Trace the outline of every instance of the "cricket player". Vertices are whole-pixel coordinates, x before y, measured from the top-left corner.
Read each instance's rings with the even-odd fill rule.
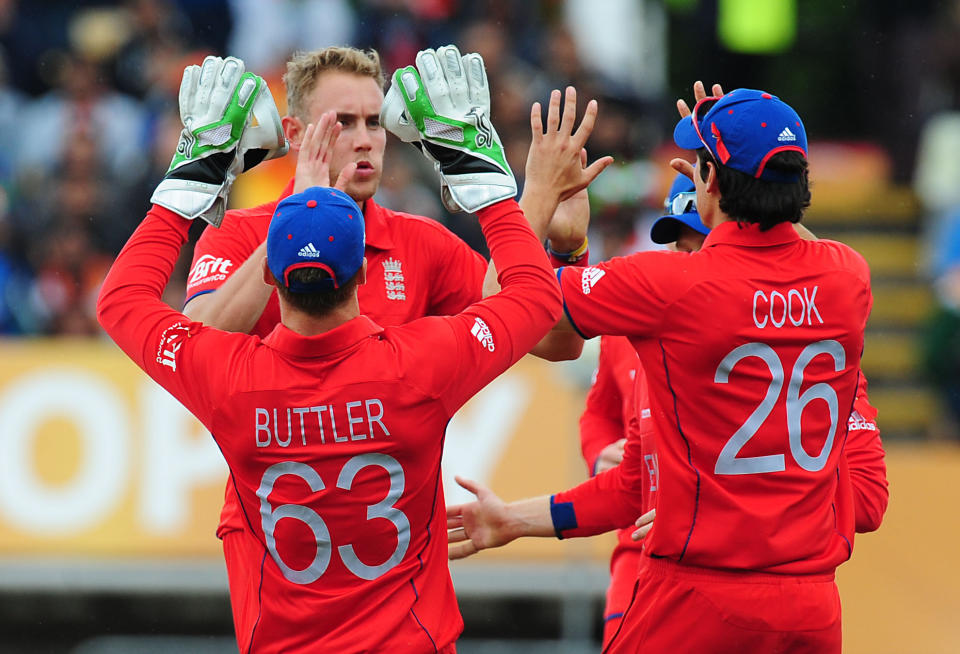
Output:
[[[840,604],[833,570],[851,555],[855,518],[849,474],[844,474],[842,452],[859,382],[863,334],[872,301],[868,266],[861,256],[840,242],[802,239],[794,227],[809,204],[806,133],[797,112],[771,94],[746,88],[708,98],[698,83],[695,109],[678,123],[673,137],[680,147],[697,150],[696,166],[679,159],[671,163],[694,180],[698,213],[711,231],[697,253],[643,252],[579,270],[560,269],[565,317],[560,323],[587,337],[603,334],[627,336],[637,352],[647,380],[659,467],[656,521],[648,535],[631,605],[606,652],[841,652]],[[569,491],[504,505],[491,491],[465,479],[461,484],[478,494],[478,502],[447,508],[451,559],[524,536],[585,536],[628,525],[642,509],[641,482],[647,475],[638,441],[627,441],[622,463]]]
[[[620,336],[601,336],[598,365],[580,422],[581,445],[584,457],[593,475],[618,465],[622,459],[626,438],[639,439],[647,477],[641,481],[642,513],[654,508],[658,483],[658,463],[645,377],[637,355],[627,338]],[[870,532],[879,528],[889,497],[883,447],[876,421],[877,410],[868,403],[866,379],[862,372],[853,411],[847,421],[848,434],[841,466],[848,469],[854,498],[838,497],[838,501],[854,501],[856,533]],[[668,213],[653,223],[650,234],[652,241],[686,253],[699,251],[710,230],[701,222],[696,209],[694,184],[687,176],[678,173],[664,204]],[[642,553],[642,540],[633,540],[633,528],[618,529],[618,542],[611,556],[611,579],[607,590],[604,617],[603,645],[611,641],[630,602]]]
[[[508,168],[493,169],[504,157],[501,143],[487,116],[466,98],[451,96],[436,78],[427,83],[413,66],[397,72],[407,117],[420,127],[426,119],[465,127],[452,157],[442,153],[449,140],[420,136],[444,162],[438,169],[451,202],[478,216],[499,273],[502,291],[451,316],[423,318],[398,327],[383,327],[360,312],[357,288],[370,273],[364,253],[366,233],[361,207],[344,191],[357,167],[350,161],[329,189],[329,162],[322,156],[330,135],[308,124],[298,156],[298,177],[311,186],[280,201],[269,225],[261,276],[278,289],[281,324],[264,337],[219,331],[165,306],[160,297],[194,217],[215,222],[232,180],[248,159],[242,136],[253,106],[266,85],[237,59],[206,58],[202,67],[187,67],[179,95],[184,128],[170,170],[153,195],[154,205],[115,261],[98,298],[98,317],[105,330],[138,365],[179,400],[210,430],[229,466],[242,518],[257,545],[244,552],[257,575],[249,580],[258,604],[238,635],[241,652],[453,652],[462,624],[447,567],[440,465],[445,425],[463,403],[528,351],[556,323],[561,311],[557,280],[542,247],[513,198],[517,187]],[[582,179],[579,142],[553,164],[569,171],[561,184],[576,192]],[[570,140],[571,120],[561,120],[554,106],[547,124],[557,126],[540,138]],[[484,129],[482,141],[467,126],[471,115]],[[481,178],[471,173],[482,166],[488,170]]]
[[[397,123],[404,108],[403,102],[384,105],[383,74],[377,52],[345,47],[333,47],[295,55],[288,63],[285,77],[288,113],[282,120],[282,130],[294,151],[301,149],[307,125],[314,124],[322,134],[318,156],[327,163],[331,185],[348,165],[356,168],[343,190],[363,209],[366,229],[365,254],[369,263],[366,282],[357,288],[361,311],[383,326],[400,325],[424,316],[454,315],[482,297],[484,285],[496,291],[496,273],[478,253],[436,221],[383,208],[373,198],[381,180],[386,133],[380,112],[393,110],[392,119]],[[184,313],[192,319],[218,328],[266,337],[280,321],[279,298],[273,286],[262,281],[261,269],[270,221],[280,200],[308,187],[298,171],[277,200],[251,209],[227,211],[219,229],[206,229],[197,243],[187,285]],[[549,235],[557,266],[586,261],[586,223],[575,216],[550,222],[558,204],[570,192],[553,175],[562,148],[570,146],[556,138],[538,139],[528,156],[525,187],[521,205],[539,238]],[[249,551],[258,549],[242,517],[231,477],[227,482],[217,535],[223,541],[235,624],[246,623],[257,611],[257,596],[243,593],[259,569],[244,569]],[[468,71],[475,76],[469,100],[489,112],[489,91],[482,59],[476,54],[461,55],[454,45],[418,53],[419,66],[440,71],[440,61],[457,65],[461,74],[454,80],[462,85]],[[575,335],[553,335],[533,350],[548,358],[576,358],[583,344]],[[595,177],[613,160],[606,156],[582,171],[585,181]],[[592,100],[587,106],[583,124],[588,135],[598,107]],[[560,92],[551,94],[550,109],[559,122]],[[406,139],[419,143],[417,130],[407,125]],[[575,90],[567,89],[567,106],[576,106]],[[459,211],[444,191],[444,201]],[[540,105],[533,107],[539,124]]]

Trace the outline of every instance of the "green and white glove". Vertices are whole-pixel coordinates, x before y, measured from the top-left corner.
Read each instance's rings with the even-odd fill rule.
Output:
[[[179,94],[180,115],[184,126],[173,158],[167,173],[154,192],[151,201],[190,219],[201,218],[217,227],[222,220],[230,188],[237,175],[264,160],[284,155],[288,148],[276,106],[268,87],[262,78],[245,70],[244,63],[236,58],[207,57],[201,66],[188,66],[184,71]],[[255,117],[258,125],[250,127],[251,117]]]
[[[516,180],[507,162],[505,152],[499,137],[489,120],[490,98],[485,69],[480,55],[473,53],[462,56],[456,46],[450,45],[436,50],[428,49],[417,53],[416,68],[409,66],[395,71],[392,85],[385,98],[381,113],[381,122],[400,139],[418,146],[441,174],[441,196],[447,209],[473,212],[502,200],[514,197],[517,192]]]

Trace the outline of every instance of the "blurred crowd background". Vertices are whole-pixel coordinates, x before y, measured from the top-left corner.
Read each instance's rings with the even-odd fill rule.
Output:
[[[283,65],[292,51],[342,43],[379,50],[387,73],[412,62],[418,49],[452,43],[484,55],[493,92],[493,119],[521,179],[529,138],[528,107],[555,88],[575,84],[582,102],[597,97],[601,107],[599,124],[589,144],[591,158],[612,153],[618,162],[592,186],[591,252],[595,260],[645,247],[647,219],[656,215],[672,174],[665,164],[675,153],[671,137],[677,97],[688,97],[694,79],[770,90],[795,106],[804,118],[812,142],[830,144],[815,165],[814,213],[856,213],[918,243],[911,262],[923,296],[911,336],[914,369],[941,391],[943,405],[960,410],[960,160],[960,2],[954,0],[633,0],[313,0],[0,0],[0,336],[99,336],[92,306],[106,269],[147,208],[151,191],[166,169],[179,127],[176,96],[182,68],[210,54],[238,56],[268,80],[283,112]],[[484,247],[472,218],[443,212],[433,174],[414,150],[390,141],[379,200],[388,207],[439,218],[482,252]],[[240,178],[232,198],[235,207],[275,199],[294,169],[292,156]],[[189,255],[187,251],[166,296],[179,308]]]

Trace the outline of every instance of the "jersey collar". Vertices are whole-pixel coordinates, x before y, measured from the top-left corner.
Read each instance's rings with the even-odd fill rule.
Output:
[[[780,223],[765,231],[761,231],[758,225],[754,223],[739,223],[735,221],[725,221],[711,230],[704,240],[703,248],[709,247],[721,244],[728,244],[745,247],[766,247],[784,244],[800,240],[800,237],[793,224],[788,222]]]
[[[365,227],[365,246],[381,250],[388,250],[394,248],[394,242],[385,215],[385,210],[371,198],[365,201],[363,208]],[[292,194],[295,180],[291,179],[277,200],[278,203]]]
[[[381,250],[388,250],[394,247],[394,243],[390,229],[385,216],[385,210],[371,198],[364,203],[363,210],[365,225],[366,246]]]
[[[281,323],[268,335],[263,340],[263,344],[289,356],[301,358],[319,358],[331,356],[350,348],[367,338],[384,330],[365,315],[361,315],[329,331],[313,336],[304,336],[292,331]]]

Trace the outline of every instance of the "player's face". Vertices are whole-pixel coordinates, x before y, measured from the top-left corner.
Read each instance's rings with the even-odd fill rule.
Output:
[[[317,123],[323,113],[332,110],[337,113],[337,119],[342,125],[342,132],[334,145],[330,163],[330,186],[335,183],[343,167],[350,162],[357,162],[357,170],[345,190],[359,205],[373,196],[377,190],[382,175],[383,159],[387,133],[380,123],[379,115],[384,96],[376,81],[368,77],[336,71],[322,73],[306,104],[308,122]]]

